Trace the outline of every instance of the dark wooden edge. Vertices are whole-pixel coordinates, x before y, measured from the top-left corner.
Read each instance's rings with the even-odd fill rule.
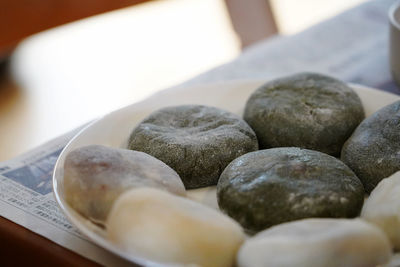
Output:
[[[0,217],[0,266],[59,266],[102,266],[71,251],[35,233],[3,217]]]
[[[0,58],[6,56],[10,53],[20,40],[30,35],[47,29],[53,27],[80,19],[112,10],[117,9],[150,1],[151,0],[60,0],[0,0]]]

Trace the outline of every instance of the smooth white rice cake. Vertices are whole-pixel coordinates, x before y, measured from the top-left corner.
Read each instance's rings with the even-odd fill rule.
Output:
[[[361,216],[364,219],[374,224],[382,229],[386,234],[390,240],[393,246],[396,250],[400,250],[400,172],[397,172],[389,177],[382,180],[371,193],[369,197],[365,202],[362,209]]]
[[[322,267],[372,267],[389,262],[391,255],[391,249],[389,241],[382,231],[378,228],[360,219],[305,219],[275,226],[259,233],[245,242],[239,251],[238,256],[238,267],[255,267],[266,266],[273,267],[277,266],[282,267]]]
[[[126,192],[118,198],[111,211],[106,224],[108,238],[122,249],[135,255],[163,263],[176,264],[191,264],[210,267],[217,266],[233,266],[237,251],[245,238],[241,227],[235,221],[214,209],[188,199],[171,194],[167,192],[152,188],[136,188]]]

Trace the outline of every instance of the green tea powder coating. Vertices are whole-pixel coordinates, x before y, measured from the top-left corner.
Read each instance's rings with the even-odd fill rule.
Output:
[[[400,170],[400,101],[397,101],[392,104],[382,108],[369,117],[364,120],[345,144],[342,149],[341,158],[357,175],[362,181],[367,192],[371,192],[382,179],[387,177]]]
[[[129,144],[130,149],[144,152],[153,156],[167,164],[178,173],[187,189],[203,187],[216,184],[220,175],[226,166],[234,159],[244,154],[258,149],[258,143],[254,132],[245,121],[235,114],[213,107],[198,105],[185,105],[163,108],[151,114],[138,125],[130,135]]]
[[[276,148],[257,151],[246,154],[236,159],[227,166],[219,179],[217,187],[217,196],[220,209],[236,220],[246,229],[252,231],[259,231],[280,223],[311,217],[330,217],[334,218],[349,217],[354,217],[358,215],[362,206],[364,198],[364,189],[362,184],[350,168],[336,158],[320,152],[304,149],[291,147],[289,148]]]
[[[331,77],[313,73],[302,73],[295,75],[271,81],[262,86],[253,93],[248,100],[245,109],[244,118],[254,130],[259,141],[260,148],[283,147],[300,147],[320,151],[331,155],[338,156],[344,143],[350,136],[354,130],[364,118],[364,111],[358,95],[344,83]]]

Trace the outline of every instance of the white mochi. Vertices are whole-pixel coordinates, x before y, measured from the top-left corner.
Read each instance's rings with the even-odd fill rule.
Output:
[[[389,263],[385,265],[381,266],[384,267],[399,267],[400,265],[400,254],[398,253],[397,253],[393,255]]]
[[[297,221],[281,224],[268,229],[261,232],[246,241],[239,251],[238,256],[238,266],[243,267],[261,267],[265,266],[272,267],[290,267],[294,266],[299,267],[371,267],[388,262],[391,256],[391,248],[388,239],[380,229],[366,222],[359,219],[350,220],[348,219],[305,219]]]
[[[369,197],[365,202],[362,209],[361,216],[364,219],[374,224],[383,230],[389,238],[393,246],[396,250],[400,250],[400,172],[397,172],[389,177],[382,180],[371,193]]]
[[[115,203],[109,215],[106,225],[108,238],[123,250],[133,255],[151,259],[160,263],[177,264],[193,264],[197,266],[233,266],[237,251],[244,239],[244,235],[240,226],[230,218],[211,208],[185,198],[173,195],[167,192],[152,188],[136,188],[128,191],[121,195]]]
[[[131,150],[114,148],[96,145],[92,145],[78,148],[70,152],[66,157],[64,164],[64,192],[66,200],[74,209],[86,217],[98,223],[104,223],[111,208],[116,198],[123,192],[134,187],[154,187],[166,190],[179,195],[185,195],[185,188],[178,174],[163,162],[145,153]]]

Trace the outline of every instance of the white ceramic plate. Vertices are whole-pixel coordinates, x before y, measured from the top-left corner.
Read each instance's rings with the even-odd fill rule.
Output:
[[[85,235],[95,243],[100,246],[130,261],[148,266],[149,265],[159,265],[151,259],[142,258],[138,255],[125,253],[105,238],[104,231],[74,211],[65,201],[63,189],[63,168],[65,156],[72,150],[85,145],[96,144],[114,147],[125,147],[130,133],[137,124],[150,113],[162,107],[183,104],[201,104],[215,106],[242,115],[245,103],[250,94],[266,81],[233,81],[228,82],[166,90],[156,94],[142,102],[134,104],[113,112],[93,122],[74,137],[62,152],[56,164],[53,179],[53,186],[55,197],[60,207],[69,220]],[[367,116],[384,106],[400,99],[400,97],[392,94],[356,85],[351,85],[356,91],[362,100]],[[192,190],[188,193],[189,197],[210,206],[217,208],[215,192],[215,188],[211,187],[206,189]]]

